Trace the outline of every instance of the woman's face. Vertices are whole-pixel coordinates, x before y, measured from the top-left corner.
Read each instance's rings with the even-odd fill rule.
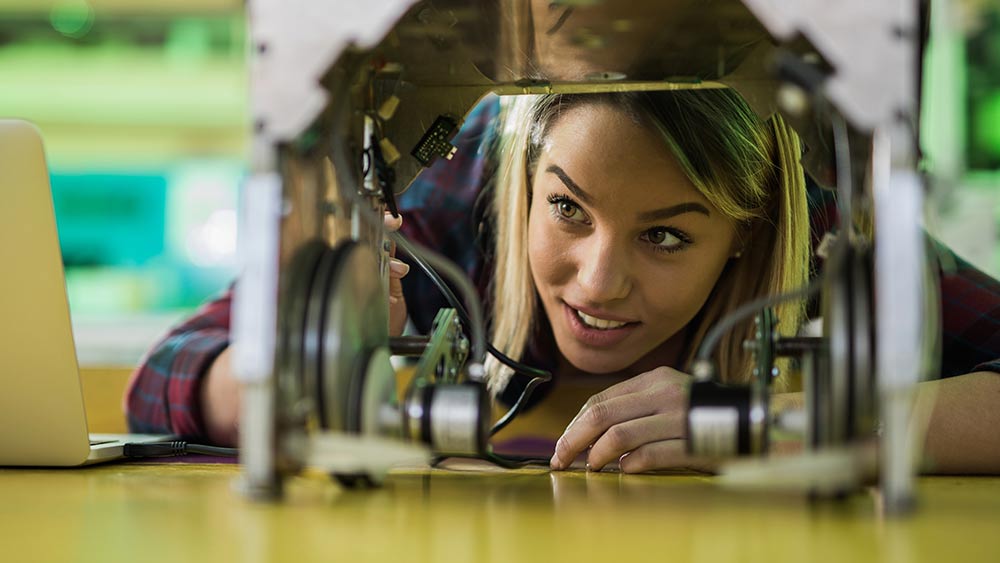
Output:
[[[676,361],[676,342],[670,341],[701,309],[731,255],[737,250],[735,228],[690,182],[660,136],[612,107],[601,104],[587,104],[564,111],[550,128],[535,171],[528,229],[530,269],[561,354],[577,369],[591,373],[611,373],[629,368],[646,370]]]

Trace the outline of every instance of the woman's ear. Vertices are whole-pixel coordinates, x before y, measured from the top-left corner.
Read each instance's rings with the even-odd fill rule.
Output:
[[[751,232],[751,227],[749,223],[742,223],[735,225],[735,233],[729,251],[729,255],[730,259],[737,259],[741,258],[745,250],[749,247]]]

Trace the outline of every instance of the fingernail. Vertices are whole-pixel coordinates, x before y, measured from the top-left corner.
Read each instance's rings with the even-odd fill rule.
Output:
[[[550,461],[550,469],[555,470],[562,470],[563,466],[560,460],[555,456],[553,456]]]
[[[391,258],[389,266],[391,271],[395,276],[400,278],[404,276],[408,273],[410,269],[409,265],[395,258]]]
[[[402,224],[402,216],[393,217],[391,213],[387,211],[384,215],[384,224],[386,228],[392,231],[397,230]]]

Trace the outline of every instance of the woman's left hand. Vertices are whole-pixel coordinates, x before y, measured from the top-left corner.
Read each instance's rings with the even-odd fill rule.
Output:
[[[402,279],[409,271],[409,265],[395,258],[395,244],[391,244],[390,252],[388,300],[389,306],[389,336],[399,336],[403,333],[407,319],[407,308],[402,287]],[[391,213],[385,212],[383,220],[385,229],[391,232],[398,231],[402,225],[402,216],[393,217]]]
[[[552,469],[560,470],[569,467],[575,458],[590,447],[587,456],[587,469],[597,471],[617,459],[621,472],[632,473],[679,467],[711,472],[715,466],[708,460],[689,457],[686,452],[686,416],[690,376],[668,367],[661,367],[621,382],[590,398],[559,438],[550,464]]]

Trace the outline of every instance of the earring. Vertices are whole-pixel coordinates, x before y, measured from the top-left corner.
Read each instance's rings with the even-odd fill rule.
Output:
[[[743,253],[742,249],[740,250],[739,250],[731,256],[732,258],[737,259],[741,258]]]

